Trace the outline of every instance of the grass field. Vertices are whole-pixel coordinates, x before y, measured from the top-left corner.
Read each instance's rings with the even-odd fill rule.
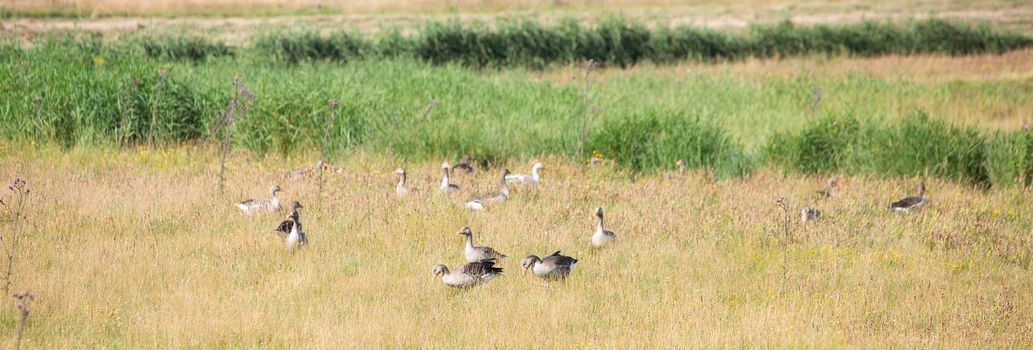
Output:
[[[357,154],[344,163],[345,174],[329,176],[322,199],[315,178],[286,183],[282,173],[312,157],[254,159],[243,154],[233,157],[226,195],[216,192],[217,157],[210,150],[187,147],[160,150],[108,151],[13,150],[4,153],[0,177],[29,179],[28,234],[15,265],[15,285],[38,294],[25,337],[30,347],[292,347],[505,347],[743,347],[1030,347],[1033,318],[1029,196],[1010,189],[985,192],[952,182],[928,181],[933,204],[923,212],[901,216],[885,210],[889,202],[913,191],[919,179],[846,178],[840,195],[822,206],[828,218],[806,227],[798,226],[794,211],[788,243],[784,238],[775,198],[785,195],[794,210],[810,202],[825,178],[787,177],[766,170],[742,180],[711,182],[696,174],[640,177],[633,181],[607,167],[582,169],[561,159],[546,159],[545,183],[540,190],[520,188],[509,202],[483,213],[470,213],[458,205],[472,190],[450,197],[436,194],[437,163],[406,164],[419,194],[398,200],[393,193],[395,160]],[[448,290],[429,271],[437,262],[454,266],[462,261],[462,238],[455,233],[464,224],[473,227],[478,241],[506,253],[504,277],[467,292]],[[263,192],[269,183],[281,183],[287,200],[301,200],[311,247],[290,255],[270,231],[283,215],[243,216],[231,203]],[[581,260],[568,282],[549,285],[519,273],[519,257],[546,254],[558,249]],[[586,244],[594,223],[590,212],[596,205],[607,207],[609,227],[619,234],[619,245],[593,253]],[[469,189],[489,190],[498,168],[455,180]],[[1,336],[12,338],[14,315],[5,311]],[[513,161],[506,165],[522,172],[530,163]]]
[[[449,1],[191,1],[0,1],[0,242],[7,248],[16,229],[22,235],[14,254],[11,290],[35,293],[21,343],[27,348],[1033,348],[1033,131],[1033,48],[1033,5],[1005,0],[872,2],[832,1]],[[473,228],[476,241],[505,253],[504,276],[468,291],[451,290],[430,273],[434,264],[461,265],[464,225]],[[245,216],[232,204],[264,195],[272,183],[285,188],[280,198],[300,201],[310,246],[291,255],[272,231],[287,213]],[[510,201],[481,213],[462,208],[467,197],[494,190],[502,168],[525,174],[537,160],[546,164],[541,188],[515,187]],[[567,282],[549,284],[520,273],[520,258],[559,251],[581,260]],[[482,171],[452,178],[463,190],[451,196],[438,194],[441,160],[455,160],[472,153]],[[288,181],[283,174],[319,160],[324,129],[329,135],[325,158],[344,173]],[[597,252],[588,248],[596,206],[606,207],[607,224],[619,237],[616,245]],[[235,114],[225,191],[219,192],[220,142],[230,105],[249,111]],[[932,201],[928,208],[906,215],[892,214],[888,203],[914,193],[924,180]],[[20,319],[11,299],[0,307],[0,345],[13,347]],[[815,194],[832,175],[843,178],[837,196],[820,202]],[[396,198],[397,167],[406,167],[414,194]],[[797,214],[806,205],[822,209],[823,219],[802,225]],[[25,179],[31,192],[22,203],[7,187],[16,178]],[[603,62],[586,77],[583,54]],[[788,202],[788,235],[776,199]],[[504,14],[543,26],[497,21]],[[686,174],[676,173],[676,159],[689,160]],[[24,220],[13,218],[18,203],[25,204]],[[254,101],[233,84],[238,77]],[[739,56],[712,55],[728,48]],[[327,101],[341,101],[332,113]]]

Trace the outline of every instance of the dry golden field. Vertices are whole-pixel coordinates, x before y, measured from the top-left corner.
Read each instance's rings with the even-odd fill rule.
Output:
[[[468,212],[460,204],[468,195],[492,188],[499,169],[487,169],[472,177],[456,176],[463,191],[450,197],[437,194],[438,163],[414,164],[356,153],[340,161],[346,172],[328,176],[322,198],[316,178],[286,181],[283,172],[312,162],[315,157],[279,158],[238,154],[231,158],[226,195],[216,191],[217,155],[205,148],[175,147],[163,150],[33,150],[0,146],[0,179],[26,178],[30,189],[24,238],[15,261],[13,289],[36,292],[23,345],[29,348],[342,348],[644,348],[703,347],[1030,348],[1033,344],[1033,245],[1030,196],[1015,189],[982,191],[963,184],[928,180],[932,206],[912,215],[893,215],[886,208],[891,201],[913,193],[919,179],[846,178],[839,196],[819,205],[828,217],[803,228],[792,215],[788,242],[784,239],[775,198],[785,196],[794,210],[810,202],[825,179],[762,170],[742,180],[710,181],[698,174],[664,174],[634,179],[606,167],[584,168],[559,158],[546,158],[545,184],[539,189],[518,188],[510,201],[480,214]],[[431,267],[439,262],[453,267],[462,262],[462,237],[455,232],[467,224],[474,229],[477,241],[506,253],[504,276],[469,291],[453,291],[431,276]],[[245,217],[231,204],[264,193],[273,182],[283,186],[285,200],[301,200],[310,246],[291,255],[271,231],[284,214]],[[557,250],[581,259],[568,282],[548,284],[520,273],[518,259],[529,254],[547,254]],[[593,253],[588,247],[595,205],[607,208],[607,224],[620,236],[618,245]],[[394,168],[405,164],[419,193],[400,199],[394,197]],[[16,318],[13,307],[4,307],[0,334],[11,346]],[[506,164],[523,173],[534,160]]]

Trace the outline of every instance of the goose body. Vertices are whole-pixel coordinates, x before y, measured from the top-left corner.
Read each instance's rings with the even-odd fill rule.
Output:
[[[801,222],[805,224],[810,221],[815,221],[821,218],[822,214],[820,210],[812,207],[804,207],[800,212]]]
[[[399,175],[399,181],[396,186],[395,191],[397,196],[402,197],[406,195],[410,191],[406,186],[406,182],[407,176],[406,171],[402,168],[398,168],[395,173]]]
[[[592,236],[590,241],[592,248],[601,248],[611,243],[616,240],[616,236],[614,232],[605,229],[603,222],[603,207],[598,207],[595,214],[598,219],[598,222],[596,230]]]
[[[924,182],[919,184],[919,192],[918,196],[906,197],[891,204],[891,209],[897,213],[905,213],[925,207],[929,201],[925,189]]]
[[[459,232],[460,235],[466,236],[466,244],[464,248],[464,256],[468,262],[478,262],[493,259],[501,259],[507,256],[490,247],[484,246],[475,246],[472,239],[473,233],[469,227],[463,227]]]
[[[451,169],[458,170],[462,170],[469,174],[474,173],[475,169],[472,163],[469,155],[465,155],[461,161]]]
[[[466,208],[474,210],[484,210],[486,205],[501,203],[507,200],[510,194],[508,186],[506,182],[506,178],[510,173],[508,169],[504,169],[502,175],[500,183],[501,183],[501,190],[498,192],[493,192],[483,195],[484,196],[479,195],[472,197],[464,204]]]
[[[505,179],[506,181],[518,183],[525,183],[533,185],[539,185],[541,180],[539,170],[544,168],[543,163],[536,163],[532,168],[531,175],[523,174],[511,174],[506,176]]]
[[[521,266],[525,275],[527,270],[531,270],[534,275],[547,280],[558,280],[565,279],[572,271],[578,260],[572,257],[561,255],[561,251],[556,251],[555,253],[542,259],[534,255],[526,257],[521,261]]]
[[[440,276],[443,283],[451,287],[458,288],[466,288],[487,282],[500,275],[503,271],[503,268],[494,266],[496,261],[493,258],[480,261],[467,263],[451,273],[446,265],[440,264],[435,266],[432,271],[435,276]]]
[[[249,215],[255,214],[261,212],[274,212],[281,209],[281,203],[276,194],[281,191],[279,185],[275,185],[270,188],[271,199],[250,199],[237,203],[236,206],[244,212]]]
[[[290,172],[285,175],[285,178],[292,180],[297,180],[305,176],[305,175],[313,170],[322,170],[327,168],[327,166],[322,160],[318,160],[313,168],[303,167]]]
[[[825,188],[821,190],[817,191],[819,198],[823,199],[832,198],[835,194],[835,189],[838,185],[838,177],[833,177],[828,180]]]
[[[459,186],[451,183],[449,175],[449,164],[446,162],[442,163],[442,167],[444,174],[439,188],[440,192],[445,193],[451,193],[455,192],[459,190]]]
[[[293,223],[290,233],[286,237],[285,241],[287,250],[289,252],[293,252],[300,247],[307,245],[307,239],[303,231],[299,213],[296,211],[292,211],[291,216]]]
[[[291,212],[292,214],[288,216],[287,220],[282,221],[277,227],[274,231],[278,236],[283,236],[284,238],[293,230],[294,224],[293,213],[299,209],[304,208],[299,202],[295,201],[292,203]]]

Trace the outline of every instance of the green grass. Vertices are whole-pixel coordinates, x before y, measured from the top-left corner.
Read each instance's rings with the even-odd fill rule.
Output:
[[[299,60],[296,64],[282,65],[257,52],[245,50],[210,56],[196,54],[208,48],[194,40],[173,41],[149,55],[145,46],[104,45],[95,36],[54,37],[28,48],[1,46],[0,85],[0,135],[17,143],[41,139],[69,147],[144,143],[152,133],[160,143],[207,142],[228,105],[235,75],[258,97],[252,111],[235,126],[234,145],[262,154],[288,154],[318,148],[328,115],[327,100],[341,100],[341,112],[330,128],[331,154],[358,149],[422,161],[469,153],[484,161],[497,164],[508,159],[555,155],[582,159],[594,150],[637,172],[670,169],[676,159],[685,159],[693,167],[710,167],[725,176],[742,174],[768,160],[802,173],[846,172],[912,176],[930,166],[931,175],[985,184],[1013,184],[1029,178],[1029,150],[1020,133],[970,128],[991,116],[979,110],[959,109],[956,100],[972,106],[1029,106],[1033,83],[1027,79],[956,82],[919,82],[879,78],[854,73],[830,78],[803,73],[790,78],[744,79],[720,75],[690,74],[673,79],[662,69],[630,75],[603,75],[589,84],[590,105],[599,107],[600,117],[590,129],[588,145],[579,155],[577,145],[584,112],[581,83],[529,79],[537,71],[521,69],[471,70],[461,64],[435,64],[412,58],[361,59],[347,63]],[[815,88],[824,96],[816,112],[817,121],[811,120]],[[900,140],[914,140],[906,145],[910,158],[898,158]],[[921,121],[896,125],[924,112],[933,123]],[[161,71],[169,72],[166,81],[158,77]]]

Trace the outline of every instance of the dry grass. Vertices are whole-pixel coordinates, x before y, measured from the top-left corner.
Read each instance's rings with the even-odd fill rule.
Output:
[[[821,206],[829,217],[807,228],[793,227],[785,280],[774,199],[784,194],[795,208],[802,206],[824,179],[782,176],[767,170],[742,181],[708,182],[697,176],[640,178],[633,182],[611,169],[592,169],[585,173],[564,160],[548,159],[542,190],[517,189],[513,201],[483,213],[467,213],[458,203],[476,189],[491,189],[497,170],[455,180],[464,187],[461,194],[446,199],[434,192],[438,171],[435,164],[406,164],[418,194],[399,200],[393,194],[395,160],[354,155],[345,162],[347,173],[329,178],[323,209],[315,206],[316,180],[285,182],[282,173],[312,159],[259,159],[236,154],[225,198],[215,192],[216,151],[188,147],[159,151],[6,151],[0,154],[0,179],[21,175],[33,188],[30,225],[16,269],[15,289],[32,289],[37,297],[23,345],[34,348],[107,347],[342,347],[445,348],[468,347],[652,348],[678,346],[705,347],[1033,347],[1033,287],[1030,200],[1013,189],[982,192],[959,184],[929,181],[933,206],[915,215],[895,216],[884,209],[891,200],[912,191],[917,181],[848,177],[840,197]],[[462,262],[459,226],[473,226],[478,240],[511,256],[503,262],[507,275],[466,293],[453,291],[433,280],[429,269],[438,262],[453,266]],[[274,181],[286,188],[285,198],[311,204],[302,212],[312,245],[294,256],[270,232],[282,215],[244,217],[230,203],[262,192]],[[561,250],[582,260],[569,282],[547,286],[519,274],[518,257]],[[592,207],[606,206],[609,226],[621,237],[618,246],[590,253],[587,242],[593,226]],[[2,314],[4,324],[14,324],[13,306]],[[12,340],[13,327],[3,327],[0,336]],[[524,172],[531,161],[507,165]]]

